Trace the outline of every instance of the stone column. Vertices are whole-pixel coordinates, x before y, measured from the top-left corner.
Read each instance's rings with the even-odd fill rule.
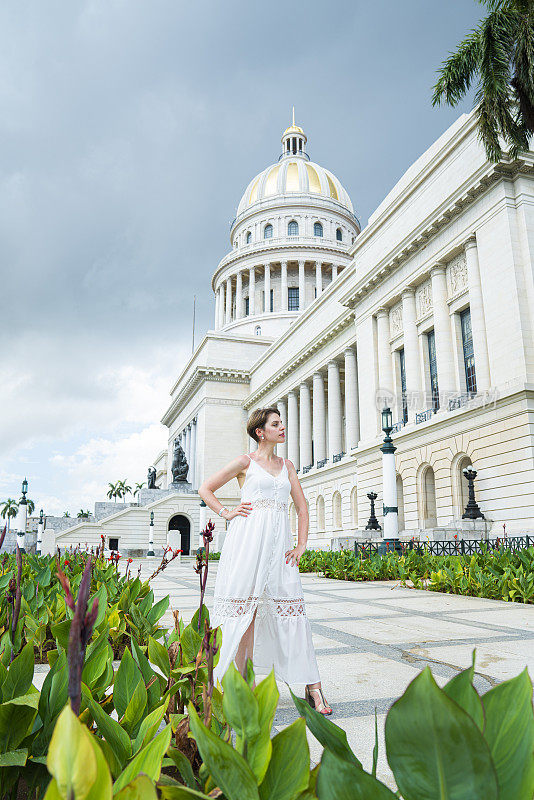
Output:
[[[249,316],[255,316],[255,268],[253,265],[249,270]]]
[[[189,476],[190,481],[194,490],[196,483],[196,445],[197,431],[196,418],[194,418],[191,423],[191,435],[190,456],[191,462]]]
[[[17,518],[17,524],[18,528],[17,533],[17,544],[22,554],[25,552],[25,539],[27,524],[27,502],[24,497],[19,503]]]
[[[315,262],[315,276],[316,298],[317,298],[321,295],[322,291],[322,265],[320,261]]]
[[[383,482],[384,529],[384,540],[393,540],[399,538],[398,523],[397,489],[396,484],[395,447],[392,443],[391,438],[387,436],[381,448],[382,454]]]
[[[41,508],[40,514],[40,518],[38,524],[37,540],[36,547],[36,554],[39,555],[41,554],[44,525],[43,516],[43,511]]]
[[[315,463],[322,461],[326,458],[326,413],[325,402],[324,379],[322,373],[318,371],[313,374],[313,431],[314,453]]]
[[[474,236],[466,242],[465,247],[468,281],[471,320],[477,391],[485,391],[489,389],[491,384],[487,344],[486,325],[481,286],[479,261],[476,237]]]
[[[336,264],[332,264],[332,281],[336,280],[338,272],[338,265]]]
[[[278,452],[281,457],[286,458],[288,457],[288,446],[287,442],[288,434],[287,407],[287,403],[284,397],[277,402],[277,406],[279,410],[281,419],[283,423],[285,430],[285,439],[283,443],[279,446]]]
[[[299,261],[298,264],[299,288],[299,311],[303,311],[305,308],[305,261]]]
[[[154,513],[151,511],[150,516],[148,542],[147,557],[151,558],[155,556],[154,547]]]
[[[266,263],[264,266],[264,310],[263,308],[264,313],[270,313],[270,264]]]
[[[377,320],[378,360],[379,377],[378,384],[379,392],[383,392],[385,396],[393,395],[394,384],[393,375],[393,364],[391,352],[390,341],[389,310],[384,307],[378,309],[376,316]],[[387,400],[386,405],[393,407],[392,401]]]
[[[295,469],[299,469],[300,462],[299,459],[299,431],[298,408],[298,402],[296,392],[292,389],[288,394],[288,421],[287,425],[288,437],[288,458],[294,463]]]
[[[329,459],[342,451],[342,409],[340,383],[339,367],[335,359],[328,362],[328,417]]]
[[[312,465],[312,428],[311,407],[310,388],[307,382],[301,382],[300,387],[299,441],[300,447],[300,464],[304,467]]]
[[[280,307],[282,311],[288,311],[288,291],[287,268],[287,261],[281,261],[281,303]]]
[[[376,437],[378,430],[378,415],[376,401],[376,395],[378,374],[376,354],[374,322],[373,316],[369,316],[358,323],[356,330],[357,346],[357,367],[358,373],[359,400],[360,436],[362,442],[367,443]]]
[[[356,447],[359,441],[359,419],[358,396],[358,385],[356,355],[353,348],[348,348],[344,350],[345,368],[345,434],[346,450],[350,455],[351,449]]]
[[[448,401],[450,397],[457,389],[455,377],[453,345],[451,323],[447,301],[446,267],[442,265],[436,265],[431,271],[433,311],[439,396],[440,394],[440,409],[444,411],[448,409]]]
[[[231,323],[232,298],[232,280],[230,276],[226,281],[226,297],[225,320],[225,324]]]
[[[243,304],[242,281],[242,271],[238,270],[236,278],[236,319],[241,319],[243,315]]]
[[[405,371],[406,375],[406,389],[408,408],[408,418],[410,422],[414,422],[416,413],[425,406],[424,402],[421,369],[419,345],[419,336],[416,322],[415,289],[408,285],[402,293],[402,312],[404,339]]]
[[[221,283],[219,290],[220,294],[219,307],[219,329],[223,327],[225,323],[225,284]]]
[[[215,292],[215,313],[214,326],[215,330],[219,330],[219,318],[220,296],[220,290],[218,287]]]

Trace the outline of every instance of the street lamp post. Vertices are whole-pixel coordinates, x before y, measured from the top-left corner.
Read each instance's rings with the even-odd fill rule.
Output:
[[[396,448],[393,444],[390,433],[393,429],[392,412],[388,406],[382,410],[382,429],[386,435],[381,447],[383,472],[383,502],[384,524],[384,544],[389,542],[390,548],[400,550],[398,523],[398,514],[395,457]]]
[[[485,519],[485,518],[478,505],[475,498],[474,485],[474,481],[477,475],[477,471],[470,466],[461,470],[468,482],[468,488],[469,496],[467,505],[464,514],[462,515],[462,519],[468,519],[472,520],[481,519]]]
[[[44,513],[42,508],[40,514],[38,525],[37,535],[36,552],[37,556],[41,554],[42,546],[42,541],[44,525]]]
[[[149,536],[149,545],[147,555],[147,557],[155,557],[154,546],[154,513],[152,510],[150,513]]]
[[[22,497],[19,503],[19,514],[21,515],[20,530],[17,531],[17,544],[21,553],[25,553],[25,538],[27,523],[27,503],[26,494],[28,490],[28,483],[25,477],[22,483]]]
[[[368,522],[366,526],[365,530],[370,530],[377,531],[381,530],[381,527],[376,516],[375,511],[375,502],[378,496],[376,492],[371,492],[367,494],[367,497],[370,501],[371,508],[370,515]]]

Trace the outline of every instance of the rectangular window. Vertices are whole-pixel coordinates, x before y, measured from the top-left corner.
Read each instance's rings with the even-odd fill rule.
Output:
[[[427,334],[430,380],[432,400],[431,408],[435,413],[439,408],[439,397],[438,382],[437,367],[434,329]]]
[[[245,316],[248,316],[249,314],[249,297],[246,297],[245,300]]]
[[[299,310],[299,287],[289,287],[288,290],[288,311],[294,311]]]
[[[405,356],[404,347],[399,350],[399,360],[400,374],[401,388],[402,410],[402,419],[404,423],[408,423],[408,408],[406,386]]]
[[[274,309],[274,290],[272,289],[270,289],[270,311],[272,312]]]
[[[471,395],[477,393],[475,365],[472,332],[470,312],[469,307],[460,314],[464,363],[467,392]]]

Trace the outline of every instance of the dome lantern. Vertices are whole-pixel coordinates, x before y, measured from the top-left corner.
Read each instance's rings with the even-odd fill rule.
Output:
[[[305,146],[307,138],[302,128],[296,125],[294,107],[292,108],[292,124],[285,130],[281,140],[282,142],[282,156],[302,156],[306,157]]]

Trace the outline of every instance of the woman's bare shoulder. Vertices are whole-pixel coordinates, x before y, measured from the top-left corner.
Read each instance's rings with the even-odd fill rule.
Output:
[[[289,475],[290,474],[296,474],[296,470],[291,460],[287,459],[285,459],[285,463],[287,467]]]

